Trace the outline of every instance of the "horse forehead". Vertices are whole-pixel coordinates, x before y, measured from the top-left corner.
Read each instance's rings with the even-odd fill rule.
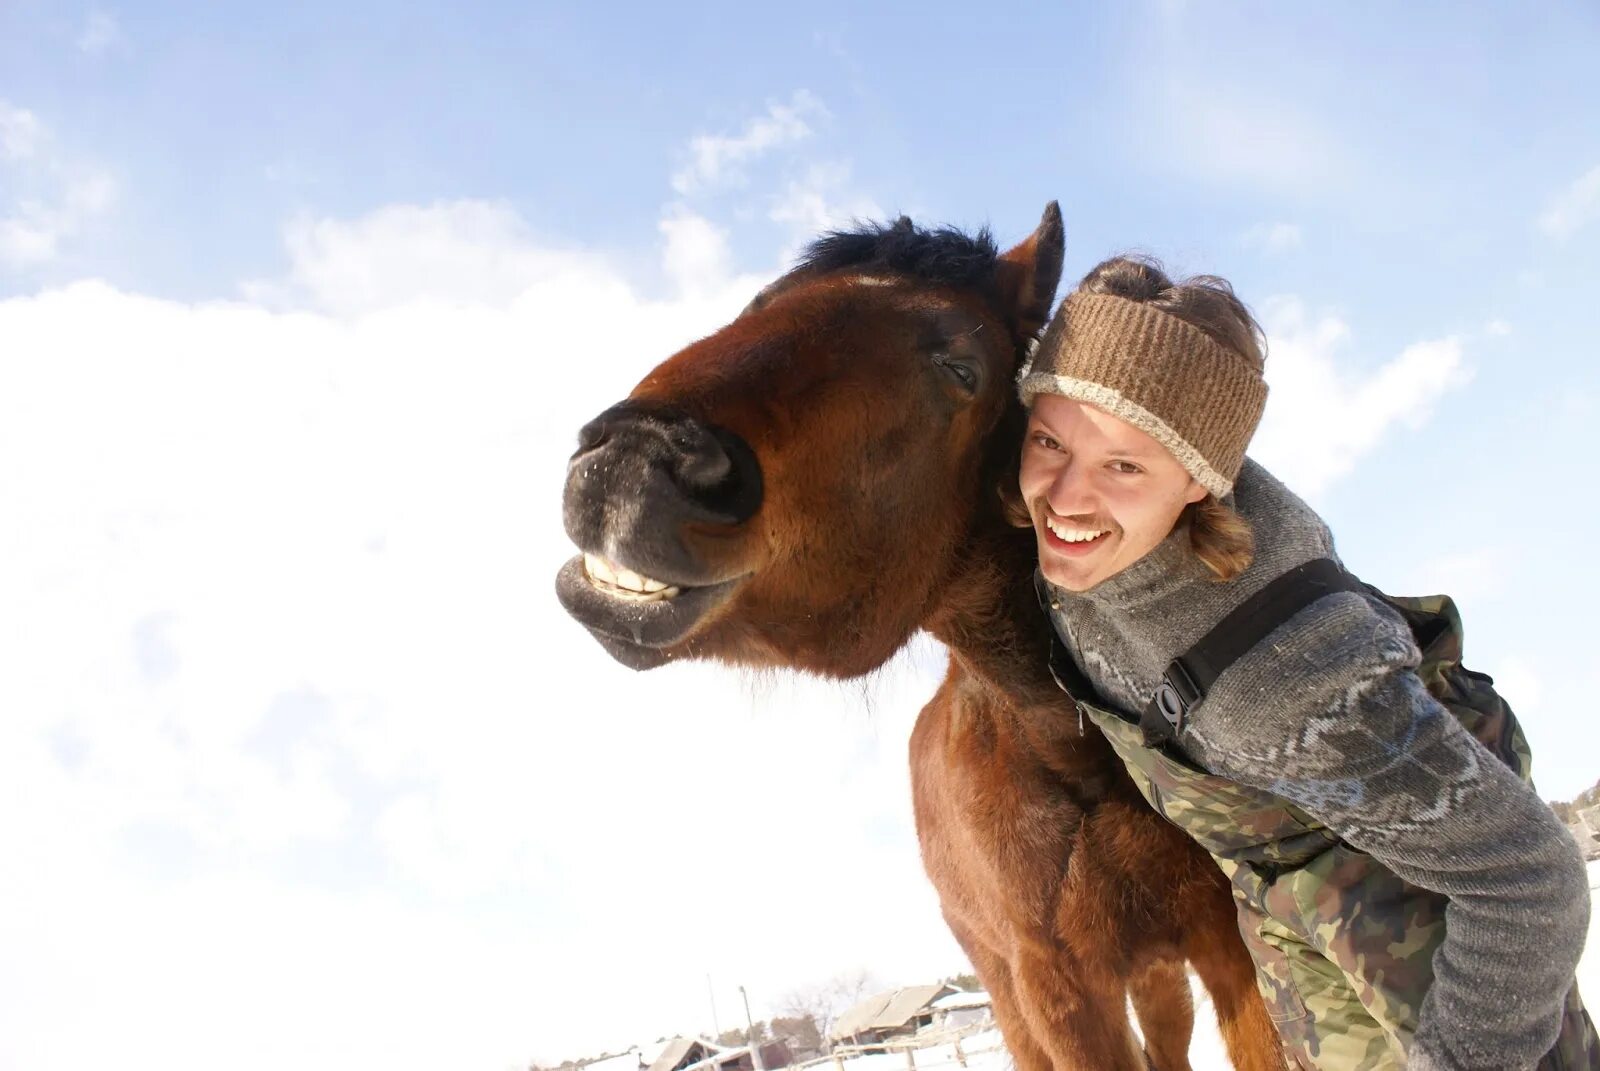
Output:
[[[986,318],[986,311],[980,296],[959,289],[893,273],[863,272],[832,275],[817,281],[813,286],[782,295],[803,302],[808,298],[839,309],[828,297],[846,303],[842,311],[849,317],[869,319],[874,313],[909,314],[918,318],[934,318],[943,326],[964,330]],[[853,298],[871,303],[865,309],[851,303]]]

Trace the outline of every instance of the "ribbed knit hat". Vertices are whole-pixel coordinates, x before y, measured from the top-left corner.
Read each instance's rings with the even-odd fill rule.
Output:
[[[1144,431],[1167,448],[1197,481],[1219,499],[1229,494],[1266,403],[1267,387],[1257,362],[1222,345],[1204,330],[1148,304],[1112,295],[1077,292],[1063,302],[1018,385],[1023,404],[1030,407],[1038,393],[1052,393],[1090,404]]]

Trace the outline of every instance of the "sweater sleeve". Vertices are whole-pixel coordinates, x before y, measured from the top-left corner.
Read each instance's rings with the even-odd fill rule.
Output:
[[[1434,983],[1424,1000],[1410,1058],[1411,1067],[1453,1071],[1532,1068],[1554,1043],[1587,929],[1589,904],[1586,870],[1574,839],[1533,789],[1478,742],[1425,688],[1415,672],[1421,658],[1407,625],[1391,608],[1358,593],[1328,595],[1283,626],[1223,674],[1193,717],[1183,741],[1213,772],[1293,801],[1354,847],[1373,856],[1405,881],[1447,896],[1445,940],[1434,957]]]

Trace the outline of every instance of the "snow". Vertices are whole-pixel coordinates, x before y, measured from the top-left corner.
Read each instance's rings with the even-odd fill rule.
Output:
[[[1010,1071],[1012,1063],[997,1029],[989,1029],[962,1038],[960,1044],[966,1063],[966,1071]],[[904,1050],[850,1057],[842,1061],[844,1071],[911,1071]],[[944,1043],[914,1050],[914,1068],[919,1071],[958,1069],[962,1067],[956,1057],[954,1043]],[[814,1071],[834,1071],[838,1066],[830,1057],[815,1063]]]

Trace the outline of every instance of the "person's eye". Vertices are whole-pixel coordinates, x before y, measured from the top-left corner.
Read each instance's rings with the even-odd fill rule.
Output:
[[[1044,433],[1035,431],[1032,435],[1031,438],[1034,443],[1046,449],[1053,450],[1059,449],[1060,445],[1056,440]]]
[[[1121,474],[1137,474],[1143,471],[1139,466],[1131,462],[1123,460],[1115,460],[1110,463],[1110,467],[1115,471]]]

